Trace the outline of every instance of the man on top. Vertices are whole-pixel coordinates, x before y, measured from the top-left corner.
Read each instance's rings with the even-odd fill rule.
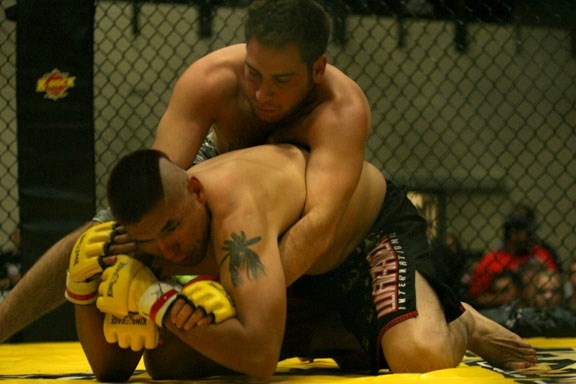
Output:
[[[233,150],[270,142],[291,142],[306,148],[311,152],[307,167],[307,205],[301,218],[286,234],[282,248],[287,260],[293,260],[292,255],[307,254],[311,260],[326,253],[333,245],[337,228],[360,176],[366,141],[371,125],[369,105],[363,92],[356,83],[336,68],[328,64],[325,53],[330,33],[329,20],[324,10],[312,0],[254,1],[248,10],[245,25],[246,44],[233,45],[208,54],[191,65],[176,83],[168,106],[158,126],[153,148],[162,150],[180,167],[187,169],[193,162]],[[62,289],[65,283],[69,255],[75,242],[94,221],[66,236],[49,249],[26,274],[0,307],[0,342],[50,311],[63,304]],[[119,236],[108,250],[112,254],[126,251]],[[286,281],[289,285],[299,273],[287,264]],[[111,217],[101,216],[95,220],[106,221]]]

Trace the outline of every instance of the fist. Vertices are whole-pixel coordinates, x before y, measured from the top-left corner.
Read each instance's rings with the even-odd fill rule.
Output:
[[[89,281],[102,272],[106,265],[102,262],[102,258],[108,255],[108,250],[114,236],[114,231],[116,227],[116,223],[112,221],[96,225],[84,231],[73,247],[70,257],[69,270],[70,279],[74,282],[84,282]]]

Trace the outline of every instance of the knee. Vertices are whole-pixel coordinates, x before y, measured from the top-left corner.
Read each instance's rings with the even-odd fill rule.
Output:
[[[437,370],[457,367],[461,359],[455,359],[455,356],[449,345],[441,340],[432,340],[428,338],[424,338],[404,337],[397,342],[387,345],[384,349],[384,355],[392,373],[424,373]]]

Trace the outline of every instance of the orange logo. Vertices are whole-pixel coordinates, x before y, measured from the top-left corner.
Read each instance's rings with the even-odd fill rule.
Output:
[[[41,78],[37,80],[36,92],[45,92],[45,98],[56,100],[65,97],[69,88],[74,87],[76,78],[77,77],[71,76],[67,73],[60,72],[57,68],[46,74]]]

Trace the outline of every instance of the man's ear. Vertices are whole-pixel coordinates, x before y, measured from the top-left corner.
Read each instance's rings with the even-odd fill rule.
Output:
[[[313,63],[312,68],[312,78],[314,83],[318,83],[322,81],[321,80],[325,72],[327,64],[327,56],[324,54]]]
[[[198,199],[200,202],[204,202],[205,198],[205,191],[202,183],[194,176],[190,176],[189,175],[187,188],[190,194],[195,195],[196,195]]]

